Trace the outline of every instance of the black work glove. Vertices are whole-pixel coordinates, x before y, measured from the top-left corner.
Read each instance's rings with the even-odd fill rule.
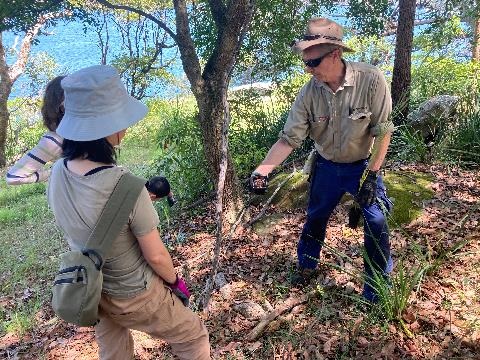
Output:
[[[355,198],[358,203],[361,207],[372,205],[375,201],[376,197],[377,183],[377,176],[378,178],[377,172],[372,171],[367,169],[367,175],[358,192]]]
[[[265,194],[267,189],[268,183],[268,177],[261,174],[255,171],[251,174],[251,176],[249,180],[249,187],[250,191],[256,194]]]
[[[362,209],[358,206],[355,204],[350,207],[348,214],[348,226],[353,229],[356,229],[358,225],[360,218],[362,214]]]

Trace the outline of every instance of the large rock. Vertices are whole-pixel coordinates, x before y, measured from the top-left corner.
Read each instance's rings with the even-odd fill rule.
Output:
[[[439,95],[428,100],[423,103],[414,111],[408,115],[408,124],[412,126],[416,130],[420,131],[424,139],[428,142],[432,141],[439,133],[443,127],[443,124],[448,121],[451,116],[455,114],[456,106],[460,97],[448,95]]]
[[[256,320],[260,319],[266,315],[266,313],[264,309],[258,304],[253,301],[247,300],[244,301],[233,305],[233,309],[249,320]]]
[[[295,172],[293,176],[279,189],[272,202],[278,209],[283,210],[301,208],[305,208],[308,201],[308,196],[310,184],[307,180],[309,177],[302,172]],[[282,173],[275,176],[271,181],[268,188],[267,193],[262,200],[268,199],[282,182],[292,174],[286,173]]]

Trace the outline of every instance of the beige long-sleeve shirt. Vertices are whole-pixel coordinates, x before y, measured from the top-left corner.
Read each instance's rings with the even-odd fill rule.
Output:
[[[301,89],[291,109],[286,123],[278,136],[284,139],[294,148],[298,148],[308,135],[315,141],[315,147],[322,157],[335,162],[348,163],[367,158],[370,153],[374,137],[393,131],[395,127],[389,118],[392,108],[390,91],[384,76],[379,69],[371,65],[363,63],[345,62],[346,68],[344,83],[335,93],[324,83],[313,78]]]

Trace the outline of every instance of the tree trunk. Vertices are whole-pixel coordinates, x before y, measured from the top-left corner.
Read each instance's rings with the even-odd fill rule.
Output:
[[[26,32],[19,49],[15,63],[10,66],[6,63],[5,49],[3,45],[2,32],[0,32],[0,167],[6,166],[6,154],[5,154],[7,131],[9,121],[8,100],[14,83],[24,71],[29,57],[32,44],[40,29],[49,19],[58,18],[64,15],[63,13],[49,13],[39,16],[36,23]]]
[[[0,167],[6,166],[6,156],[5,152],[6,144],[7,133],[9,118],[8,103],[8,99],[11,92],[12,84],[9,76],[8,69],[5,56],[5,50],[3,46],[2,37],[2,32],[0,32]]]
[[[207,2],[217,29],[217,38],[211,55],[202,68],[190,30],[187,0],[173,0],[176,30],[175,34],[165,23],[154,16],[143,11],[130,6],[113,4],[106,0],[95,0],[108,8],[132,11],[151,20],[168,33],[178,46],[183,68],[191,86],[192,91],[196,99],[199,111],[198,119],[201,131],[205,154],[212,182],[217,186],[222,154],[222,126],[227,115],[225,105],[226,94],[232,70],[237,58],[238,53],[254,11],[254,0],[211,0]],[[231,157],[227,150],[227,169],[223,195],[223,202],[224,214],[231,223],[242,204],[240,188],[237,181]]]
[[[199,110],[198,119],[200,126],[202,137],[202,141],[212,183],[218,186],[218,175],[220,171],[220,166],[222,154],[221,148],[222,140],[222,127],[225,113],[223,97],[225,97],[227,89],[226,84],[211,84],[207,82],[202,93],[196,95],[197,102]],[[227,156],[228,162],[224,188],[223,199],[224,218],[228,223],[232,224],[243,204],[240,187],[234,170],[233,163],[230,153],[227,151]]]
[[[6,144],[7,132],[9,119],[9,115],[7,103],[8,101],[8,97],[11,91],[11,87],[5,86],[2,84],[0,87],[0,167],[4,167],[6,164],[6,156],[5,152]]]
[[[225,119],[225,100],[232,70],[237,58],[238,52],[252,17],[254,6],[252,0],[232,0],[225,2],[217,0],[209,1],[210,9],[217,28],[218,34],[214,50],[202,70],[200,63],[190,31],[187,4],[186,0],[173,0],[176,18],[176,41],[179,47],[183,67],[191,86],[192,91],[197,101],[199,112],[198,118],[202,134],[205,154],[213,183],[218,186],[218,177],[222,155],[222,126]],[[226,222],[233,223],[239,210],[242,206],[241,190],[238,183],[230,154],[227,148],[227,159],[228,163],[223,194],[223,214]]]
[[[408,115],[411,83],[411,59],[413,39],[414,22],[416,7],[416,0],[399,0],[399,15],[396,41],[394,65],[392,83],[392,98],[394,110],[393,122],[397,125],[403,123]]]
[[[472,59],[476,60],[480,60],[480,18],[476,18],[473,22],[474,34],[474,40],[472,48]]]

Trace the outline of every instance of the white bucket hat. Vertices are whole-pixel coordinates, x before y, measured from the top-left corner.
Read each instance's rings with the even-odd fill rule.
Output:
[[[56,130],[59,135],[68,140],[81,141],[91,141],[106,137],[133,125],[146,116],[148,109],[144,104],[127,94],[126,88],[122,82],[116,69],[111,66],[97,65],[82,69],[73,73],[62,80],[61,84],[65,94],[65,113],[62,120]]]
[[[342,47],[344,51],[353,52],[351,48],[347,47],[343,42],[343,29],[341,25],[327,18],[313,18],[308,21],[306,30],[301,40],[294,41],[292,44],[292,51],[299,53],[309,47],[320,44],[328,44]]]

